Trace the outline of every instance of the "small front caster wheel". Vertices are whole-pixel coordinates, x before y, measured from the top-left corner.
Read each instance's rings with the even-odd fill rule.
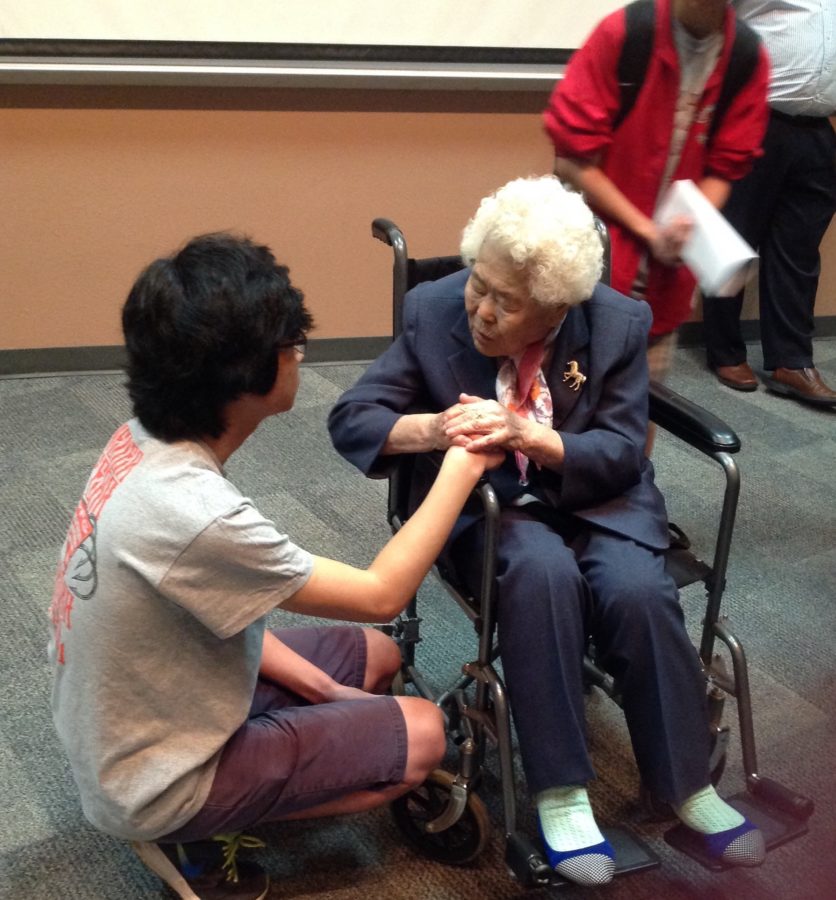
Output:
[[[471,862],[485,850],[490,834],[490,820],[486,807],[479,797],[471,793],[460,817],[453,825],[441,832],[429,832],[426,825],[437,818],[448,804],[455,779],[454,775],[444,770],[437,769],[432,772],[424,783],[414,790],[395,800],[391,806],[393,818],[410,845],[421,854],[435,861],[451,865],[464,865]]]

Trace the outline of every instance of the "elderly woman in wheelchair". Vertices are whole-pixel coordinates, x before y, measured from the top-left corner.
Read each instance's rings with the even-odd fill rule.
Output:
[[[665,507],[644,449],[648,426],[648,377],[645,350],[651,315],[647,304],[624,297],[600,283],[603,251],[592,214],[578,194],[569,193],[554,178],[516,179],[483,201],[461,237],[465,270],[413,289],[406,298],[403,333],[338,402],[328,422],[335,448],[367,475],[383,475],[395,456],[442,450],[452,444],[507,450],[506,463],[488,476],[502,506],[496,577],[498,642],[528,788],[535,799],[546,859],[559,874],[581,884],[607,883],[615,870],[614,851],[597,826],[585,786],[594,776],[585,737],[583,657],[591,637],[599,664],[616,680],[641,778],[656,798],[669,804],[711,857],[728,865],[755,866],[765,859],[763,833],[717,794],[709,778],[710,740],[703,673],[686,631],[675,584],[665,569],[664,552],[669,542]],[[484,527],[479,510],[465,510],[450,540],[449,556],[464,584],[479,584]]]

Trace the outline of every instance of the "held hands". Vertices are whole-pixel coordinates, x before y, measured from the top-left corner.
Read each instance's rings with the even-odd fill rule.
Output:
[[[479,481],[484,472],[499,467],[505,459],[505,453],[498,449],[487,448],[483,450],[475,449],[472,442],[468,447],[452,443],[445,453],[444,465],[457,466],[473,479],[474,484]]]
[[[472,453],[478,453],[514,450],[525,450],[527,434],[532,425],[530,421],[505,408],[496,401],[462,393],[459,398],[460,402],[439,414],[444,434],[451,445],[464,447]]]

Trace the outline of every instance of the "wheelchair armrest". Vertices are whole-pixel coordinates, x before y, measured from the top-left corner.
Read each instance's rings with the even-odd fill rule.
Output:
[[[649,396],[649,418],[660,427],[673,434],[693,447],[708,455],[713,455],[718,452],[737,453],[741,446],[739,437],[727,423],[697,404],[693,403],[664,385],[651,380]]]

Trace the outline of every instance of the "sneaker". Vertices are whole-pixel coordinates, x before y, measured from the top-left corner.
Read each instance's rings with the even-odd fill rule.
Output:
[[[183,900],[262,900],[267,894],[270,882],[267,874],[255,863],[236,860],[238,850],[242,848],[265,847],[264,843],[256,838],[238,833],[219,834],[208,841],[191,842],[186,844],[163,844],[151,842],[132,842],[132,847],[142,861],[156,874]]]

